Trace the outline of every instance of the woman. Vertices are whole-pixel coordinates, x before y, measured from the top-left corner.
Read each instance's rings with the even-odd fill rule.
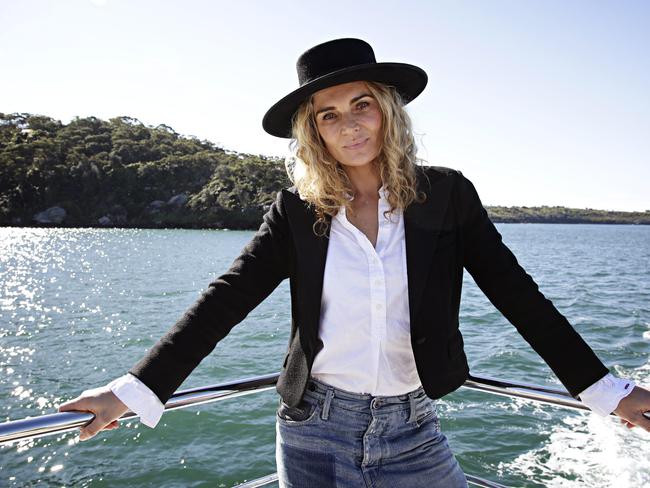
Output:
[[[466,481],[441,431],[432,401],[460,387],[469,371],[458,326],[458,315],[463,268],[467,269],[487,296],[551,367],[568,390],[602,416],[614,411],[628,427],[640,425],[649,432],[650,391],[613,376],[514,259],[489,219],[471,183],[459,172],[446,168],[417,166],[410,122],[403,106],[421,93],[427,82],[426,74],[416,66],[400,63],[377,63],[370,45],[358,39],[338,39],[315,46],[300,57],[297,64],[300,87],[276,103],[264,116],[263,127],[272,135],[293,138],[296,161],[287,167],[296,186],[278,193],[259,230],[227,272],[212,283],[204,294],[129,373],[103,388],[84,392],[79,398],[61,405],[60,410],[93,411],[96,420],[81,429],[81,440],[117,426],[117,419],[130,407],[149,426],[157,424],[165,402],[207,353],[287,276],[291,283],[292,326],[290,343],[277,387],[282,399],[277,415],[277,460],[281,486],[466,486]]]

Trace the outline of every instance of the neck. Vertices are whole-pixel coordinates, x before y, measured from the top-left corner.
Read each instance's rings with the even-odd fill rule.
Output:
[[[381,178],[378,170],[374,164],[367,164],[367,165],[356,167],[343,167],[353,187],[355,199],[363,200],[377,197],[379,188],[382,186]]]

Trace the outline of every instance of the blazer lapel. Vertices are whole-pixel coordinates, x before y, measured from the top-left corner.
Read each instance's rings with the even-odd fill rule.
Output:
[[[329,216],[327,217],[328,225],[326,234],[322,236],[317,236],[312,229],[316,219],[315,211],[299,198],[298,194],[291,194],[292,198],[287,198],[285,206],[295,242],[296,256],[295,281],[295,296],[299,313],[301,343],[305,351],[314,354],[318,351],[309,351],[314,344],[318,349],[318,332],[320,317],[322,289],[331,220]]]
[[[313,231],[313,225],[316,219],[315,212],[292,191],[284,203],[295,241],[296,257],[295,279],[297,306],[301,327],[301,341],[304,347],[310,348],[311,344],[319,344],[318,335],[323,281],[331,221],[328,216],[328,227],[325,236],[316,236]],[[427,181],[422,171],[418,171],[418,189],[426,193],[427,199],[422,203],[413,202],[404,212],[405,237],[406,245],[410,322],[414,324],[431,262],[450,199],[453,178],[443,178],[438,181]],[[309,351],[312,355],[318,351]]]
[[[420,304],[422,293],[431,264],[431,262],[450,199],[453,178],[442,178],[441,180],[428,182],[426,178],[418,170],[418,186],[420,191],[424,191],[428,197],[424,203],[413,202],[404,212],[404,218],[407,264],[409,306],[411,329],[412,331]]]

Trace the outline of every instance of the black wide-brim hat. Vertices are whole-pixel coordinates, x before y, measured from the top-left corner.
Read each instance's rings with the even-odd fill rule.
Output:
[[[272,135],[283,138],[292,138],[292,118],[302,102],[319,90],[340,84],[355,81],[374,81],[393,86],[402,97],[405,105],[418,96],[424,89],[428,79],[424,70],[411,64],[388,62],[377,63],[372,47],[362,39],[344,38],[330,41],[317,45],[306,51],[299,57],[296,66],[300,86],[273,105],[265,114],[262,124],[265,131]]]

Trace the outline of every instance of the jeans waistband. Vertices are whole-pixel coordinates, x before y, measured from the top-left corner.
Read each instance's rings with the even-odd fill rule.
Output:
[[[392,396],[374,396],[370,394],[363,394],[347,391],[327,384],[314,378],[310,378],[305,393],[305,397],[310,397],[324,406],[321,417],[324,421],[328,418],[330,405],[336,405],[347,410],[370,413],[382,411],[387,413],[406,409],[410,410],[409,422],[415,421],[419,404],[423,405],[429,401],[422,387],[405,394]]]
[[[408,403],[411,397],[419,397],[425,395],[423,388],[421,386],[413,391],[401,395],[389,396],[376,396],[369,394],[352,392],[335,387],[311,377],[307,385],[307,389],[306,393],[312,393],[326,395],[329,390],[332,390],[334,398],[358,402],[364,404],[369,403],[375,399],[380,400],[382,404],[393,404]]]

